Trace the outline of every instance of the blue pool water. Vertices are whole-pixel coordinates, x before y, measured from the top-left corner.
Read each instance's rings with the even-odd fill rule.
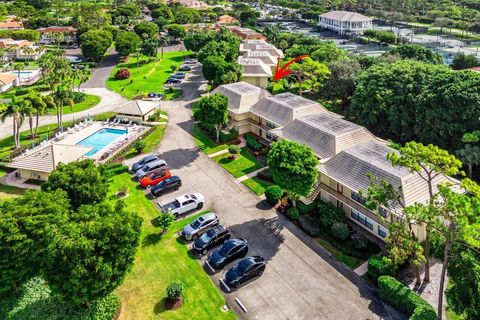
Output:
[[[87,156],[91,156],[95,154],[100,150],[115,140],[119,137],[125,134],[128,131],[117,129],[105,128],[99,130],[76,144],[84,146],[92,147],[94,148],[85,155]]]

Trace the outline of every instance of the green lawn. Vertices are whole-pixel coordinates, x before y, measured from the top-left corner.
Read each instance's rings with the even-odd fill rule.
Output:
[[[343,263],[348,266],[352,270],[357,268],[359,266],[364,262],[363,260],[356,257],[349,256],[333,246],[331,243],[324,239],[318,237],[317,241],[321,246],[329,252],[339,261]]]
[[[65,115],[82,111],[89,109],[95,106],[99,103],[100,103],[101,99],[99,96],[87,94],[86,98],[83,102],[77,103],[75,104],[73,108],[68,107],[64,107],[63,110],[63,114]],[[56,115],[56,111],[57,110],[53,109],[48,112],[48,114]]]
[[[0,200],[3,200],[9,198],[15,197],[23,194],[25,190],[23,189],[7,185],[1,184],[0,185]],[[8,173],[8,168],[0,167],[0,178],[4,176]]]
[[[174,320],[179,319],[235,319],[235,315],[231,312],[224,313],[221,309],[225,302],[222,296],[203,269],[197,260],[190,255],[187,247],[183,241],[177,238],[175,234],[185,225],[193,220],[197,215],[174,222],[164,236],[160,235],[160,229],[154,226],[155,220],[159,214],[152,202],[145,197],[142,191],[137,188],[137,183],[133,182],[129,174],[125,173],[112,178],[110,189],[112,196],[125,182],[129,189],[129,194],[125,201],[127,208],[134,210],[144,219],[141,246],[138,251],[134,266],[122,285],[116,291],[120,297],[122,302],[121,320],[164,319]],[[184,302],[182,307],[173,311],[165,310],[164,305],[166,287],[171,281],[181,280],[185,285]]]
[[[163,137],[163,136],[165,132],[166,125],[161,124],[155,127],[154,131],[153,131],[143,139],[146,145],[145,149],[142,151],[145,153],[151,152],[155,150]],[[127,158],[131,158],[137,155],[136,150],[133,148],[131,149],[125,153],[124,157]]]
[[[196,123],[194,126],[194,139],[197,146],[201,148],[204,153],[208,155],[225,149],[228,149],[228,145],[224,144],[217,144],[204,133]]]
[[[263,168],[263,165],[257,161],[255,157],[251,154],[243,147],[240,153],[237,158],[233,160],[229,158],[229,152],[225,153],[212,158],[216,162],[218,163],[226,170],[236,178],[240,177],[260,169]]]
[[[28,130],[21,132],[20,137],[20,141],[21,145],[30,147],[34,143],[36,144],[45,138],[46,135],[52,135],[57,128],[57,123],[48,125],[38,127],[38,133],[39,137],[35,139],[26,139],[30,136],[30,131]],[[13,135],[6,138],[0,139],[0,158],[4,158],[12,153],[14,146],[14,140]],[[115,116],[115,112],[107,112],[93,116],[93,119],[96,120],[101,121],[111,117]],[[70,126],[73,123],[70,121],[63,122],[63,126],[66,127]]]
[[[185,58],[192,53],[188,51],[164,52],[164,58],[149,62],[144,56],[138,65],[135,57],[130,57],[127,62],[119,64],[116,66],[107,82],[107,87],[130,100],[133,96],[145,94],[151,92],[161,92],[165,95],[166,99],[171,99],[179,95],[178,89],[172,93],[166,92],[162,88],[166,80],[172,73],[171,66],[180,66],[183,62]],[[117,80],[113,77],[120,68],[127,68],[131,75],[129,79],[121,80]]]
[[[264,180],[257,177],[253,177],[243,181],[242,183],[246,186],[253,192],[259,196],[264,194],[267,187],[272,185],[273,184],[269,182]]]

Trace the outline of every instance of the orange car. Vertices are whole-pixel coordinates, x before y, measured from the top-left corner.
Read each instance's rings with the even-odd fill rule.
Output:
[[[150,175],[148,175],[141,179],[140,183],[141,187],[146,188],[150,186],[151,187],[166,179],[171,177],[171,174],[169,169],[164,170],[160,170]]]

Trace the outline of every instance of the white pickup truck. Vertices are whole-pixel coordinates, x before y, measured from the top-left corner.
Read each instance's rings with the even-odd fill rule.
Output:
[[[163,211],[171,212],[175,217],[193,210],[198,210],[202,208],[205,201],[203,196],[199,193],[195,193],[193,194],[186,194],[178,197],[173,201],[163,204],[159,200],[157,203],[160,209]]]

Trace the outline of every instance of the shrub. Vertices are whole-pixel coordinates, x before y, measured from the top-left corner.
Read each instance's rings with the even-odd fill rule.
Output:
[[[230,141],[235,140],[238,136],[238,132],[234,130],[229,131],[231,132],[227,132],[229,133],[220,132],[219,138],[220,142],[224,143]]]
[[[135,149],[137,153],[140,153],[145,149],[146,145],[144,141],[142,140],[136,140],[133,144],[133,148]]]
[[[263,145],[257,141],[254,137],[254,136],[249,133],[247,133],[243,136],[246,140],[247,146],[248,146],[255,151],[260,151],[263,147]]]
[[[310,215],[301,215],[298,220],[301,227],[308,235],[312,237],[316,237],[320,236],[321,232],[321,229],[317,219]]]
[[[429,254],[434,256],[438,258],[439,259],[443,260],[444,258],[445,239],[440,233],[436,232],[432,232],[430,236],[431,247],[430,250]]]
[[[72,99],[74,102],[75,103],[79,103],[85,101],[88,95],[82,92],[72,92]]]
[[[276,205],[283,195],[283,190],[280,186],[276,185],[271,185],[273,186],[268,186],[265,190],[265,194],[266,200],[269,204],[274,205]]]
[[[130,73],[127,68],[122,68],[118,70],[115,75],[115,79],[120,80],[124,80],[130,78]]]
[[[395,276],[396,273],[398,268],[394,263],[388,261],[385,257],[377,256],[372,256],[368,261],[368,273],[372,278],[377,279],[382,276]]]
[[[178,281],[174,281],[176,282],[171,282],[167,287],[167,297],[172,300],[176,300],[182,297],[184,290],[184,284]]]
[[[270,182],[274,182],[273,179],[273,177],[269,169],[270,168],[265,168],[265,169],[260,171],[257,173],[257,177],[263,180]]]
[[[362,235],[358,233],[357,233],[352,236],[352,244],[355,249],[359,249],[360,250],[365,249],[368,245],[368,240]]]
[[[345,213],[340,209],[335,207],[333,204],[329,203],[319,202],[317,206],[318,206],[319,218],[321,224],[326,227],[331,227],[334,223],[339,222],[343,222],[345,219]]]
[[[404,285],[393,277],[384,275],[378,278],[378,284],[380,295],[381,297],[408,315],[410,320],[433,320],[438,318],[435,311],[431,305],[417,294]]]
[[[230,154],[235,156],[239,154],[240,152],[240,147],[237,145],[232,145],[228,147],[228,151]]]
[[[303,215],[311,213],[315,207],[315,203],[314,203],[307,205],[300,201],[298,202],[297,203],[297,207],[299,211],[300,215]]]
[[[332,236],[337,239],[342,241],[346,240],[349,235],[350,232],[347,224],[339,222],[337,222],[332,225],[331,230]]]
[[[298,220],[298,219],[300,215],[298,208],[294,207],[289,207],[287,210],[288,217],[292,220]]]

